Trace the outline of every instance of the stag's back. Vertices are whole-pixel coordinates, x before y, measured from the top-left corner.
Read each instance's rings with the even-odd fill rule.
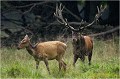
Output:
[[[91,51],[93,48],[93,43],[92,39],[88,36],[84,36],[85,42],[85,46],[86,44],[85,48],[86,46],[87,51]]]
[[[59,55],[64,54],[66,50],[67,45],[65,43],[58,41],[50,41],[46,42],[43,42],[38,44],[35,49],[37,54],[40,56],[44,57],[48,57],[48,59],[53,59]]]

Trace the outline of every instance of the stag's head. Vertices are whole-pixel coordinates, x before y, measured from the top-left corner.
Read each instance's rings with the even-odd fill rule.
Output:
[[[21,42],[20,40],[20,44],[19,42],[17,49],[21,49],[26,47],[29,46],[30,40],[30,39],[27,34],[22,40]]]

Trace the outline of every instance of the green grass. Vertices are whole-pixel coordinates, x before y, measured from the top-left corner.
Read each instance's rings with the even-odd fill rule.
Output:
[[[59,72],[58,66],[58,62],[55,60],[49,61],[49,64],[51,75],[49,75],[45,65],[42,60],[40,63],[39,68],[37,71],[35,68],[35,62],[33,57],[29,55],[25,49],[19,50],[18,50],[14,48],[1,48],[1,52],[0,50],[1,56],[1,67],[0,65],[1,71],[1,78],[120,78],[119,71],[120,68],[119,63],[119,42],[118,38],[114,38],[116,39],[107,40],[107,41],[98,40],[94,40],[94,47],[92,61],[92,63],[89,67],[87,57],[86,58],[85,63],[82,63],[79,58],[76,64],[76,67],[73,67],[72,62],[73,64],[73,60],[72,47],[71,41],[68,41],[67,46],[68,44],[68,48],[65,54],[64,59],[67,64],[67,68],[66,72],[63,71]]]

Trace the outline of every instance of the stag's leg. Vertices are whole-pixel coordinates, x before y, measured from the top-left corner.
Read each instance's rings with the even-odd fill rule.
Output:
[[[36,59],[36,69],[38,69],[39,63],[38,59],[37,61]]]
[[[48,64],[48,59],[46,58],[45,57],[44,62],[49,73],[50,75],[50,72]]]
[[[91,61],[92,55],[92,51],[91,51],[88,56],[89,64],[90,65],[91,65]]]
[[[78,57],[79,56],[74,54],[74,58],[73,65],[75,68],[75,64],[78,58]]]
[[[81,55],[80,58],[84,64],[85,56],[86,55]]]

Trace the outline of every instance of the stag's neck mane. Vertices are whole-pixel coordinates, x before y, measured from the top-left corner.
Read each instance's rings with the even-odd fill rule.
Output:
[[[36,46],[33,46],[29,40],[29,44],[26,48],[26,49],[30,55],[35,56],[35,50],[34,50]]]

